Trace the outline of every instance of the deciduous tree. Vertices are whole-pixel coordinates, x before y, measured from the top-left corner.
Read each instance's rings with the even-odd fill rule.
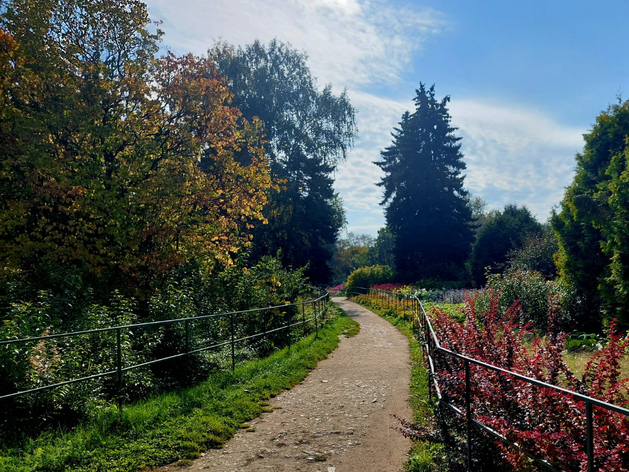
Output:
[[[525,206],[519,207],[513,204],[505,205],[504,210],[493,213],[488,216],[486,222],[479,228],[477,236],[472,248],[470,259],[471,274],[474,282],[478,287],[484,285],[486,281],[486,268],[491,266],[491,273],[501,273],[505,269],[509,253],[522,247],[527,236],[532,234],[541,235],[542,231],[542,226]]]
[[[271,192],[270,203],[264,214],[269,224],[256,226],[252,259],[257,259],[266,254],[275,255],[279,250],[284,264],[298,267],[308,264],[307,274],[316,282],[325,282],[331,274],[328,263],[332,256],[333,245],[344,222],[344,212],[340,201],[334,192],[332,174],[340,160],[344,159],[356,132],[353,108],[345,92],[335,95],[330,84],[319,90],[306,63],[306,55],[274,39],[267,45],[256,42],[243,48],[236,48],[220,42],[209,53],[217,63],[220,73],[226,77],[234,94],[234,103],[250,121],[256,116],[262,120],[267,141],[264,146],[275,177],[282,181],[280,193]]]
[[[231,105],[231,94],[209,59],[168,55],[156,60],[160,32],[151,33],[146,5],[134,0],[112,2],[97,0],[19,0],[3,5],[0,16],[0,96],[4,106],[0,112],[0,144],[4,150],[0,164],[0,266],[8,272],[25,271],[37,277],[60,268],[73,268],[110,290],[117,287],[137,294],[176,266],[191,263],[210,269],[217,260],[228,263],[232,255],[250,240],[250,224],[260,218],[271,183],[267,162],[263,159],[259,124],[244,120],[239,110]],[[245,152],[248,160],[239,159]]]

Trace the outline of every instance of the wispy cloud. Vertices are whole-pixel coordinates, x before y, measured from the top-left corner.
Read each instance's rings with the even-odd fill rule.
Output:
[[[426,38],[438,34],[451,27],[443,14],[433,9],[394,6],[386,0],[214,0],[210,2],[203,0],[147,0],[152,18],[164,21],[165,45],[181,53],[190,51],[196,54],[204,54],[215,41],[222,40],[239,45],[249,44],[257,39],[265,43],[276,37],[309,54],[308,64],[321,85],[331,82],[336,90],[348,88],[352,103],[357,111],[357,122],[360,133],[356,146],[345,163],[337,170],[336,187],[344,200],[350,222],[349,229],[374,232],[385,223],[379,202],[382,191],[374,185],[380,180],[380,171],[372,162],[379,159],[379,151],[390,143],[390,132],[406,108],[404,104],[366,92],[373,86],[396,84],[416,51],[422,47]]]
[[[357,231],[366,227],[382,227],[384,223],[382,209],[379,204],[382,198],[382,189],[376,186],[383,174],[377,166],[372,163],[380,159],[380,151],[391,143],[391,133],[405,111],[412,102],[405,104],[398,101],[363,92],[350,92],[350,99],[358,111],[357,116],[357,124],[360,131],[360,138],[344,163],[340,165],[336,178],[335,187],[342,197],[345,204],[350,222],[349,231]],[[352,220],[360,223],[351,225]],[[351,218],[355,215],[361,219]]]
[[[565,187],[570,184],[574,174],[575,163],[574,155],[583,148],[583,129],[563,125],[543,112],[512,104],[497,104],[479,100],[463,99],[451,101],[450,109],[454,124],[460,128],[467,169],[466,186],[475,194],[491,202],[493,207],[498,208],[508,203],[526,204],[539,219],[544,220],[548,217],[551,208],[561,200]]]
[[[424,38],[442,31],[448,25],[442,14],[432,9],[398,8],[382,0],[214,0],[148,0],[149,9],[153,17],[164,21],[163,28],[167,33],[165,44],[179,50],[203,54],[219,38],[234,44],[248,44],[257,39],[266,42],[274,38],[289,42],[296,48],[308,52],[310,68],[321,83],[331,83],[340,88],[362,86],[377,83],[393,83],[398,80],[400,72],[409,62],[415,50],[420,47]]]
[[[456,134],[462,137],[462,150],[467,167],[465,185],[475,196],[479,196],[489,202],[491,207],[498,209],[509,203],[525,204],[542,221],[546,221],[552,207],[561,200],[565,188],[573,178],[575,165],[574,156],[583,146],[583,129],[564,126],[543,112],[515,104],[502,104],[475,99],[455,99],[448,104],[453,124],[459,128]],[[367,217],[370,222],[384,224],[379,203],[383,192],[374,184],[380,181],[383,173],[371,162],[379,160],[380,152],[391,143],[390,133],[400,120],[404,111],[413,107],[410,98],[406,101],[388,99],[365,93],[351,95],[352,102],[362,111],[359,115],[361,139],[346,161],[339,169],[336,186],[343,198],[349,214],[363,215],[359,224],[348,229],[355,232]]]
[[[274,38],[291,43],[296,49],[306,51],[309,56],[308,64],[321,85],[332,82],[336,90],[348,88],[351,100],[356,109],[360,134],[355,147],[336,173],[336,188],[344,200],[349,222],[348,230],[374,233],[385,223],[381,206],[382,190],[375,185],[381,178],[380,169],[371,163],[379,159],[380,151],[391,143],[391,132],[405,110],[411,108],[413,90],[404,91],[400,79],[427,38],[448,32],[453,26],[439,11],[417,7],[400,8],[387,0],[157,0],[147,0],[152,18],[164,20],[165,44],[180,53],[204,54],[215,41],[222,39],[237,45],[251,44],[256,39],[266,42]],[[583,147],[581,135],[585,130],[564,126],[546,113],[517,104],[475,99],[472,92],[465,98],[454,96],[450,108],[453,124],[460,128],[467,169],[466,185],[472,192],[488,201],[494,209],[511,202],[526,204],[542,221],[547,217],[551,207],[559,202],[573,175],[575,153]],[[397,96],[408,93],[402,100],[390,98],[392,89]],[[386,88],[387,93],[373,93]]]

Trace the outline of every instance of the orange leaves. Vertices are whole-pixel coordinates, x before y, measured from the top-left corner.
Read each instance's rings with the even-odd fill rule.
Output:
[[[263,219],[261,212],[267,200],[266,191],[273,187],[267,162],[263,158],[261,127],[258,121],[247,122],[232,104],[232,96],[210,60],[193,56],[152,58],[158,36],[148,34],[146,10],[136,1],[102,2],[95,0],[71,0],[77,10],[67,9],[64,2],[44,2],[49,11],[40,18],[28,18],[35,11],[23,2],[16,2],[18,15],[0,16],[0,104],[7,103],[0,111],[0,145],[5,153],[0,164],[0,193],[5,197],[0,205],[0,265],[15,268],[48,263],[82,268],[98,279],[102,273],[125,289],[141,288],[173,268],[190,262],[210,270],[217,261],[229,264],[233,255],[250,242],[249,228],[254,221]],[[41,35],[29,34],[34,24]],[[91,25],[92,30],[80,30],[82,24]]]

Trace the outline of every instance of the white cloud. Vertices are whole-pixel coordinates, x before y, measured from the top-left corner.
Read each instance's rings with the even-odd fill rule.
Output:
[[[362,92],[350,93],[350,98],[353,105],[358,109],[357,118],[357,123],[360,135],[355,148],[350,153],[346,162],[340,165],[336,176],[335,187],[342,196],[346,208],[348,212],[348,231],[364,231],[368,229],[370,233],[376,234],[378,228],[384,226],[384,218],[379,203],[382,199],[382,189],[375,184],[381,180],[382,172],[373,162],[380,160],[380,151],[391,144],[391,132],[400,120],[403,113],[412,102],[407,104],[397,101]]]
[[[385,224],[381,206],[382,190],[374,185],[383,175],[372,162],[379,159],[380,151],[391,143],[391,132],[405,110],[411,108],[413,90],[400,90],[400,77],[426,39],[450,28],[448,21],[438,11],[418,8],[401,9],[384,0],[147,0],[152,18],[164,20],[165,44],[180,53],[190,52],[202,55],[219,38],[236,45],[249,44],[258,39],[265,43],[274,38],[291,43],[296,49],[306,51],[309,56],[308,65],[321,84],[331,82],[337,90],[347,87],[353,104],[357,110],[357,122],[360,134],[355,147],[336,173],[336,187],[345,203],[349,222],[348,230],[374,233]],[[507,203],[525,204],[543,221],[551,207],[559,202],[574,173],[574,154],[582,148],[582,130],[564,126],[544,112],[529,109],[520,105],[455,97],[449,106],[454,126],[459,126],[467,168],[466,187],[489,202],[493,208],[501,208]],[[403,102],[368,92],[382,85],[404,97]]]
[[[383,0],[245,0],[147,0],[152,18],[164,20],[165,44],[183,52],[202,54],[218,39],[241,45],[252,43],[256,39],[266,42],[274,38],[291,43],[295,48],[308,52],[310,68],[322,83],[330,83],[339,88],[378,83],[395,83],[401,70],[408,64],[414,51],[421,46],[423,39],[446,28],[447,24],[440,13],[429,9],[402,9],[394,7]]]
[[[453,125],[460,127],[459,134],[462,138],[462,148],[467,166],[466,186],[475,194],[491,202],[495,209],[510,203],[526,204],[537,217],[544,222],[548,216],[551,208],[561,200],[565,188],[573,179],[575,163],[574,155],[583,148],[582,134],[586,130],[563,125],[542,112],[511,104],[496,104],[477,100],[464,99],[451,101],[450,108]]]
[[[561,201],[565,187],[570,184],[574,174],[574,156],[583,146],[582,129],[564,126],[543,112],[512,104],[498,104],[476,99],[455,99],[449,105],[453,125],[460,127],[456,134],[462,137],[462,149],[467,166],[465,185],[474,194],[490,202],[490,207],[499,209],[508,203],[524,204],[542,221],[546,220],[552,207]],[[380,152],[391,143],[390,133],[400,120],[403,112],[413,106],[412,100],[404,102],[362,93],[354,93],[349,96],[359,110],[358,121],[361,137],[345,163],[341,165],[336,177],[336,188],[341,194],[348,212],[349,231],[371,228],[370,223],[384,225],[381,206],[382,190],[374,184],[380,181],[382,173],[372,162],[379,160]]]

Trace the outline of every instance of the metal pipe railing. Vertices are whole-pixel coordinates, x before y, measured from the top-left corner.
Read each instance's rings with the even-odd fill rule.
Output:
[[[291,338],[295,327],[302,325],[302,333],[306,334],[306,324],[314,321],[316,336],[318,338],[319,325],[325,302],[329,301],[329,294],[325,294],[311,300],[261,308],[183,318],[115,326],[111,327],[62,333],[25,338],[0,340],[0,346],[46,341],[56,339],[116,331],[116,352],[115,369],[77,378],[25,390],[21,390],[0,396],[0,401],[42,391],[53,389],[72,384],[109,376],[116,376],[118,404],[121,409],[124,372],[179,358],[229,345],[231,346],[231,369],[234,370],[236,365],[235,352],[235,345],[241,342],[281,331],[288,330],[288,344],[290,348],[292,342]],[[185,323],[185,351],[177,354],[127,366],[123,366],[122,339],[122,330],[130,331],[140,328],[170,325],[178,323]],[[191,336],[190,327],[191,323],[214,318],[223,318],[229,316],[229,340],[195,349],[190,349]],[[263,331],[240,337],[236,337],[236,328],[235,317],[256,312],[263,312]],[[277,328],[269,329],[268,322],[268,312],[282,309],[286,309],[287,321]],[[301,307],[302,313],[302,321],[292,321],[290,312],[295,307]],[[312,308],[313,316],[306,317],[306,305]]]
[[[594,472],[594,444],[593,440],[594,428],[592,407],[596,406],[629,417],[629,410],[619,406],[529,377],[489,364],[442,347],[421,301],[416,297],[412,297],[413,301],[410,306],[413,317],[413,322],[423,334],[417,338],[422,343],[428,366],[428,375],[429,399],[432,394],[432,388],[434,388],[438,402],[466,420],[467,464],[468,470],[471,470],[471,461],[472,441],[470,431],[472,425],[488,433],[499,440],[517,449],[531,459],[553,470],[557,470],[546,459],[535,456],[516,443],[510,441],[495,430],[472,418],[472,410],[470,376],[470,368],[471,364],[509,376],[530,384],[555,391],[580,401],[584,402],[586,411],[586,441],[585,450],[588,460],[588,472]],[[434,353],[442,353],[448,356],[463,361],[465,372],[465,412],[444,399],[437,380]],[[403,299],[400,293],[369,289],[368,295],[387,299],[388,304],[392,299],[397,305]]]

